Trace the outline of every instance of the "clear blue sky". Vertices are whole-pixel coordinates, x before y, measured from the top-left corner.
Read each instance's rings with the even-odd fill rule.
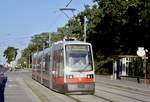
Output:
[[[21,49],[18,51],[20,51],[25,48],[28,44],[30,40],[33,35],[42,33],[43,32],[53,32],[57,31],[57,28],[62,26],[66,23],[68,19],[63,13],[59,11],[59,8],[63,8],[70,0],[0,0],[0,64],[1,64],[5,63],[5,59],[3,57],[3,53],[5,49],[9,46],[11,46]],[[83,11],[84,9],[84,5],[88,4],[91,5],[93,0],[72,0],[71,4],[68,6],[74,8],[80,11]],[[70,15],[69,15],[70,17],[72,16]]]

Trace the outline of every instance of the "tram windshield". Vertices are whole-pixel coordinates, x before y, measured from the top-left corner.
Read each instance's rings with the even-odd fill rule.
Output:
[[[92,56],[91,52],[90,47],[89,45],[67,45],[66,48],[66,64],[69,71],[77,72],[78,71],[82,72],[86,71],[90,71],[93,70],[92,65],[93,67],[92,62]]]

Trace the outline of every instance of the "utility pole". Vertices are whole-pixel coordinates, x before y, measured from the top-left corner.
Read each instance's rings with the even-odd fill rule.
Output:
[[[49,31],[49,48],[51,45],[51,33]]]
[[[84,17],[84,42],[86,42],[87,36],[86,31],[87,25],[87,21],[88,21],[85,15]]]
[[[30,69],[30,52],[29,55],[29,64],[28,68]]]

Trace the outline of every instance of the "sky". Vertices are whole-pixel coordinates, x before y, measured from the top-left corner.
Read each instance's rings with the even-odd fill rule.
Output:
[[[0,64],[4,64],[5,62],[5,58],[3,57],[3,53],[5,49],[9,46],[10,46],[20,49],[18,50],[19,56],[22,49],[26,48],[30,41],[32,36],[36,34],[39,34],[43,32],[56,32],[58,27],[61,27],[65,25],[69,19],[60,11],[59,10],[60,8],[64,8],[71,0],[0,0]],[[76,14],[84,10],[84,6],[88,4],[88,5],[92,5],[92,1],[94,0],[73,0],[72,1],[68,7],[77,9],[75,12]],[[73,16],[69,11],[65,13],[67,13],[69,17],[72,17]]]

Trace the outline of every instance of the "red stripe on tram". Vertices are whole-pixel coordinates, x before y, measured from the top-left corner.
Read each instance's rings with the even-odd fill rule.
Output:
[[[71,79],[66,79],[66,83],[90,83],[94,82],[94,79],[92,78],[88,79],[90,78],[73,78]]]

